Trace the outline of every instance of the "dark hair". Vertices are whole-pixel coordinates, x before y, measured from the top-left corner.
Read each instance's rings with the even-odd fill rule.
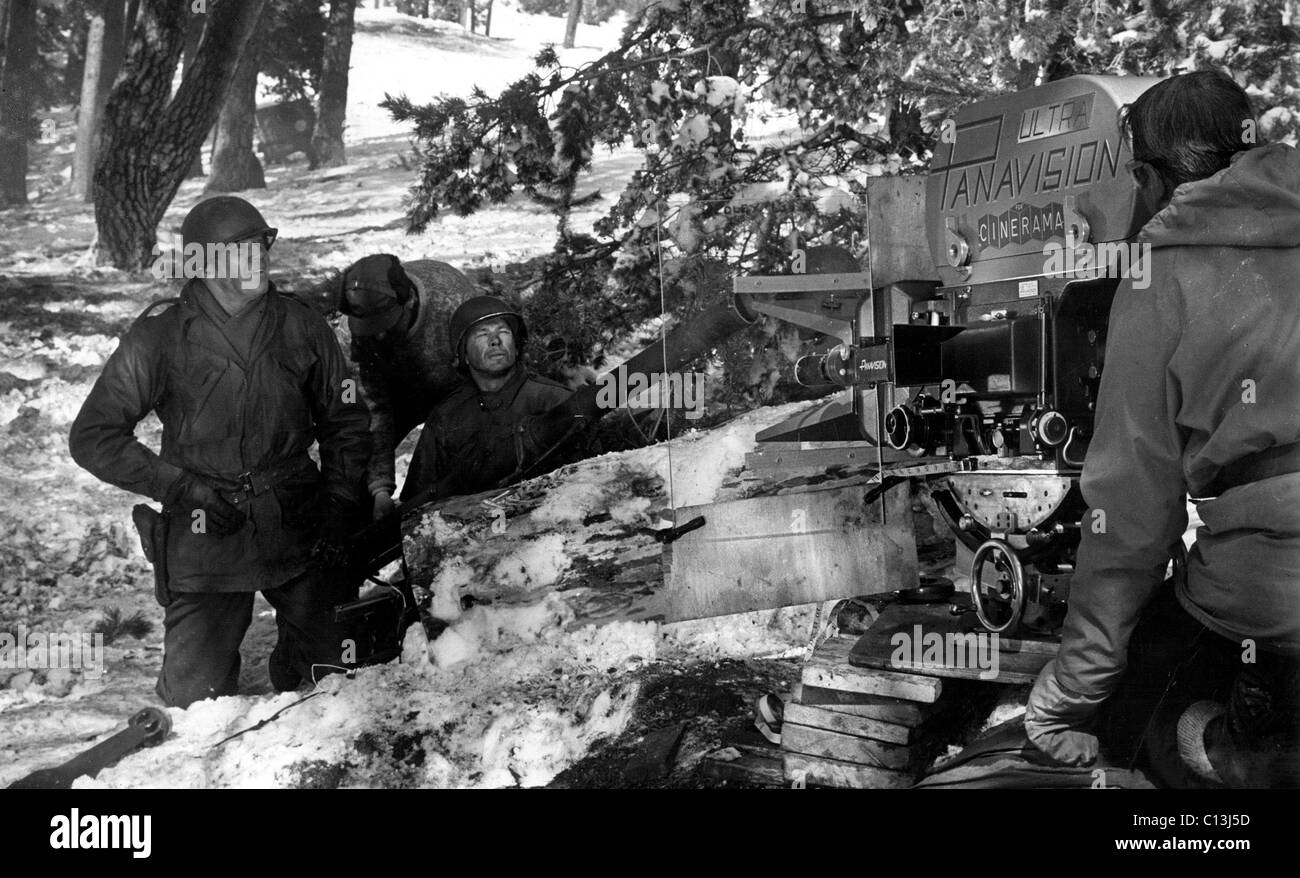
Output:
[[[1246,92],[1227,75],[1217,70],[1204,70],[1174,76],[1151,87],[1122,112],[1122,122],[1131,140],[1133,158],[1152,166],[1172,189],[1183,183],[1207,178],[1231,164],[1232,155],[1257,145],[1254,129],[1254,115]]]

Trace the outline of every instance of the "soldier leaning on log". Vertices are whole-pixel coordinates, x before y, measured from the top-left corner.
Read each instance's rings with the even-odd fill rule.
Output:
[[[394,511],[396,448],[416,425],[426,424],[401,493],[404,501],[434,499],[486,490],[522,471],[547,449],[528,439],[538,431],[530,420],[568,399],[571,392],[561,384],[529,372],[522,358],[528,331],[519,312],[501,298],[479,295],[466,277],[450,265],[434,260],[401,261],[393,255],[377,254],[359,260],[344,271],[338,309],[348,317],[352,357],[358,366],[363,397],[370,412],[373,447],[367,483],[373,502],[373,517],[377,520]],[[564,430],[544,432],[553,442],[563,438]]]
[[[75,462],[106,482],[163,503],[161,517],[146,506],[137,507],[137,521],[146,520],[145,543],[155,565],[158,599],[165,608],[165,654],[156,690],[167,705],[185,707],[198,699],[235,694],[240,672],[240,643],[251,622],[254,591],[260,591],[276,610],[278,638],[268,666],[273,685],[283,692],[339,668],[343,636],[333,619],[333,606],[355,595],[355,586],[313,565],[313,554],[341,540],[364,522],[362,481],[370,450],[367,410],[345,387],[345,360],[329,325],[311,308],[276,290],[267,277],[268,252],[277,234],[249,202],[225,195],[199,203],[185,218],[181,235],[187,245],[234,244],[260,248],[251,277],[236,277],[211,266],[185,283],[178,299],[152,305],[127,331],[83,405],[71,429],[70,449]],[[158,455],[134,437],[135,425],[154,410],[164,426]],[[319,469],[307,452],[313,442],[319,442]]]
[[[453,346],[455,367],[463,377],[452,393],[432,411],[423,429],[403,486],[402,499],[408,503],[418,497],[438,498],[482,492],[518,480],[548,455],[553,466],[560,464],[561,447],[571,435],[569,413],[560,407],[575,395],[564,385],[528,371],[521,357],[527,338],[527,328],[521,315],[504,300],[491,296],[479,296],[463,302],[449,321],[448,336]]]

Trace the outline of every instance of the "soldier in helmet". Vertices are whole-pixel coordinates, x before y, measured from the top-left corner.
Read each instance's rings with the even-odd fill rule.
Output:
[[[538,448],[529,426],[570,398],[571,391],[557,382],[527,372],[520,358],[528,335],[523,319],[507,301],[491,296],[478,296],[465,301],[452,315],[448,332],[457,368],[464,377],[460,384],[430,415],[415,451],[402,492],[402,500],[439,498],[481,492],[519,477],[548,449]]]
[[[277,234],[249,202],[224,195],[201,202],[185,218],[181,234],[187,246],[206,250],[202,271],[186,280],[178,299],[152,305],[125,334],[84,403],[71,429],[70,450],[77,463],[104,481],[163,503],[162,516],[140,505],[154,519],[143,535],[155,566],[157,594],[164,608],[165,655],[156,691],[167,705],[185,707],[199,699],[235,694],[240,670],[240,643],[251,621],[254,591],[261,591],[277,612],[278,641],[270,661],[271,683],[285,691],[338,667],[344,650],[331,608],[346,596],[347,584],[318,574],[310,556],[323,540],[336,540],[355,527],[369,447],[366,407],[345,391],[345,360],[329,325],[306,305],[276,291],[267,276],[268,251]],[[209,257],[232,244],[253,256],[247,276],[230,277],[230,264],[214,265]],[[135,438],[134,427],[152,410],[164,426],[159,454]],[[313,442],[319,442],[319,468],[307,452]]]
[[[373,447],[367,479],[375,520],[393,512],[396,489],[394,451],[412,429],[423,423],[436,404],[456,388],[462,376],[454,367],[446,323],[456,307],[477,294],[468,278],[449,264],[433,260],[415,260],[403,264],[395,255],[375,254],[359,260],[344,271],[338,309],[348,316],[352,357],[359,370],[362,395],[369,411]]]

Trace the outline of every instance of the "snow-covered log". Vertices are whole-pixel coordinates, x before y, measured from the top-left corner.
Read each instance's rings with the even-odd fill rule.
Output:
[[[754,412],[712,432],[688,434],[670,444],[609,455],[575,464],[506,490],[448,499],[407,518],[404,550],[415,584],[433,593],[432,615],[455,624],[474,605],[491,605],[495,612],[516,612],[545,603],[550,620],[571,628],[625,621],[673,622],[819,602],[914,585],[917,567],[908,493],[904,485],[887,494],[888,517],[882,522],[880,503],[865,504],[865,477],[805,489],[800,494],[772,491],[770,496],[738,499],[720,490],[727,475],[737,471],[759,425],[796,406]],[[655,533],[700,517],[706,524],[686,534],[666,554]],[[665,553],[678,575],[665,584]]]

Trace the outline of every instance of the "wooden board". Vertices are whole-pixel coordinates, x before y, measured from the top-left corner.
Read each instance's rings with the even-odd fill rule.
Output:
[[[941,678],[869,668],[855,667],[849,664],[848,657],[855,639],[837,637],[828,639],[807,661],[802,672],[802,681],[804,685],[927,703],[936,702],[944,688]]]
[[[809,705],[790,703],[784,707],[784,722],[858,736],[895,744],[907,744],[912,739],[914,728],[907,726]]]
[[[847,441],[835,443],[765,442],[759,444],[756,450],[745,455],[746,469],[755,473],[788,473],[804,470],[819,471],[834,467],[868,467],[874,470],[882,458],[886,463],[910,459],[909,455],[891,448],[880,449],[866,441],[856,442]]]
[[[914,728],[941,708],[941,703],[923,703],[801,684],[801,695],[798,701],[802,704],[849,715],[864,717]]]
[[[898,603],[887,606],[850,652],[848,661],[855,667],[886,670],[932,676],[1016,684],[1032,684],[1045,664],[1055,655],[1059,644],[1055,640],[985,634],[972,612],[954,617],[949,611],[949,603],[940,604],[928,605]],[[957,647],[940,662],[924,652],[926,640],[937,643],[936,637]],[[958,603],[969,599],[961,594]]]
[[[926,178],[920,175],[906,176],[888,175],[871,177],[866,182],[866,207],[871,245],[868,255],[873,283],[877,288],[904,281],[939,281],[928,242],[929,217],[926,211]],[[895,322],[907,322],[907,314],[894,314]]]
[[[904,770],[912,764],[912,749],[905,745],[889,743],[833,731],[794,724],[787,720],[782,723],[781,734],[782,751],[832,759],[883,769]]]
[[[712,779],[754,785],[780,787],[785,785],[785,773],[780,751],[774,750],[763,755],[745,751],[737,758],[730,760],[719,759],[712,755],[706,757],[702,760],[700,770],[704,777]]]
[[[701,514],[708,524],[685,535],[665,550],[665,574],[669,621],[716,616],[889,591],[917,580],[917,561],[910,506],[910,493],[906,485],[887,492],[885,503],[864,504],[865,487],[823,489],[677,509],[676,520],[681,523]]]
[[[842,788],[865,789],[903,789],[911,787],[914,781],[910,773],[875,768],[832,759],[814,757],[788,752],[783,755],[784,774],[787,781],[792,781],[801,776],[807,784]]]

